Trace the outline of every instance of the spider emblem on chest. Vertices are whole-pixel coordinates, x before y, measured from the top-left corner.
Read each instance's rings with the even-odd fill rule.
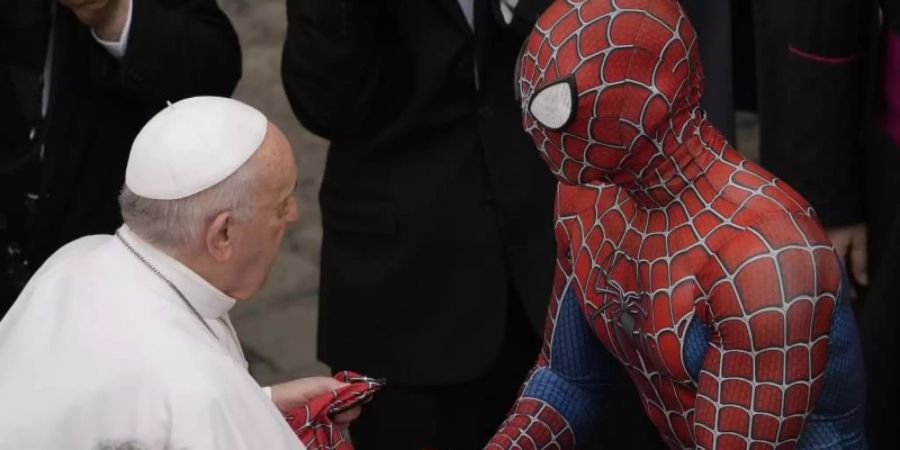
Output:
[[[598,266],[599,273],[595,278],[591,288],[594,297],[600,300],[592,314],[592,321],[596,322],[602,316],[604,322],[611,323],[619,330],[620,334],[626,336],[632,344],[636,344],[638,338],[641,333],[640,323],[648,317],[647,304],[647,294],[635,289],[638,282],[637,264],[622,251],[612,251]],[[622,278],[612,275],[623,270],[630,275],[633,286],[629,286]]]

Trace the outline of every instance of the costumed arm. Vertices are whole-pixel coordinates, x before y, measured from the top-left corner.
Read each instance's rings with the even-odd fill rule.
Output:
[[[380,80],[380,29],[389,26],[381,18],[382,1],[378,0],[287,0],[288,29],[283,53],[282,72],[284,87],[291,105],[300,122],[310,131],[329,139],[344,135],[352,135],[362,124],[373,103],[375,92]]]
[[[494,450],[520,448],[551,449],[572,449],[588,440],[599,424],[604,398],[619,376],[617,363],[597,339],[583,313],[575,293],[575,283],[569,284],[562,270],[558,269],[551,303],[549,308],[543,347],[537,363],[523,386],[519,397],[506,420],[485,449]]]
[[[707,299],[705,323],[709,326],[710,340],[698,378],[693,432],[699,449],[795,448],[808,415],[813,411],[823,384],[829,344],[829,334],[838,294],[841,274],[837,259],[824,233],[812,217],[795,216],[791,219],[773,221],[740,233],[717,251],[712,260],[698,276]]]

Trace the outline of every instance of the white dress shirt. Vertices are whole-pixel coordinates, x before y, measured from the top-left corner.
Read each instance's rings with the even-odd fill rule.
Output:
[[[128,11],[126,21],[118,41],[106,41],[98,37],[94,29],[91,30],[92,35],[97,42],[116,58],[121,59],[125,54],[127,47],[127,42],[130,30],[132,15],[133,0],[128,0]]]
[[[514,11],[517,5],[519,0],[494,0],[499,2],[501,14],[502,14],[504,19],[507,24],[511,23]],[[460,7],[468,22],[470,27],[474,30],[474,0],[457,0]]]
[[[502,14],[504,19],[507,24],[511,23],[515,9],[519,0],[495,0],[499,2],[501,14]],[[460,7],[469,24],[470,28],[474,29],[474,0],[457,0]]]

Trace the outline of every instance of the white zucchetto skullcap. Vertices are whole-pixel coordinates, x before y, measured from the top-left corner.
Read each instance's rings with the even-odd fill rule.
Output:
[[[232,174],[247,161],[261,145],[266,135],[268,120],[260,111],[233,99],[218,97],[193,97],[171,104],[152,118],[135,138],[126,169],[125,184],[136,195],[150,199],[169,200],[185,198],[215,185]]]

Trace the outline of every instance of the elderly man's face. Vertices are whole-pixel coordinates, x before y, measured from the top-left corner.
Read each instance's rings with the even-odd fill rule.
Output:
[[[297,179],[297,170],[290,144],[282,133],[270,123],[265,140],[252,161],[255,165],[256,175],[256,210],[252,220],[236,226],[240,235],[235,243],[234,264],[236,289],[230,293],[234,298],[245,299],[251,296],[262,287],[275,260],[287,225],[298,220],[297,204],[294,195]]]

